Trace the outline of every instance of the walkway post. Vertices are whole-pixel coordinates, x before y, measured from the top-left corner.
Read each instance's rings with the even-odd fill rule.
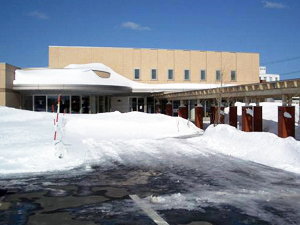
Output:
[[[229,109],[229,125],[237,128],[237,107],[235,106],[230,106]]]
[[[261,132],[263,131],[263,127],[262,112],[262,106],[254,106],[253,109],[254,113],[253,118],[254,116],[253,121],[253,131],[257,132]]]
[[[173,115],[172,108],[172,103],[168,100],[167,104],[166,105],[166,115],[171,116]]]
[[[295,107],[293,106],[279,106],[278,109],[278,136],[284,138],[289,137],[287,136],[295,137]]]
[[[242,131],[249,132],[253,131],[253,126],[252,128],[253,122],[253,108],[250,106],[243,106],[242,109]]]
[[[180,104],[178,112],[178,116],[183,118],[186,119],[188,118],[188,113],[187,106],[185,105],[183,100],[180,100]]]
[[[195,124],[198,128],[203,129],[203,121],[204,109],[199,100],[197,100],[197,106],[195,108]]]

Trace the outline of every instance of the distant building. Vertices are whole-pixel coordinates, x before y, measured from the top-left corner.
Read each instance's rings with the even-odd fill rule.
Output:
[[[260,80],[263,81],[269,82],[278,81],[280,80],[280,75],[278,74],[267,74],[267,72],[266,67],[260,67],[259,74]]]

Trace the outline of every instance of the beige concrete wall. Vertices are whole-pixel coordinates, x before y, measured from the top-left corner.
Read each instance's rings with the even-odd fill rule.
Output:
[[[3,106],[7,106],[12,107],[19,108],[20,104],[20,95],[12,90],[13,88],[13,82],[15,74],[15,70],[20,68],[4,63],[0,63],[0,105]]]
[[[149,49],[127,48],[88,47],[61,47],[49,46],[49,68],[62,68],[70,64],[79,63],[77,64],[100,62],[110,67],[118,73],[134,81],[134,69],[140,69],[140,77],[139,82],[150,83],[185,83],[189,82],[194,83],[221,83],[216,80],[216,70],[220,70],[223,76],[223,83],[232,84],[256,83],[259,82],[259,54],[255,53],[218,52],[208,51],[184,50]],[[157,80],[151,80],[151,69],[157,69]],[[200,70],[206,70],[206,81],[200,81]],[[174,80],[168,80],[168,69],[173,69],[174,76]],[[230,75],[232,70],[236,71],[237,81],[231,81]],[[184,70],[189,70],[190,74],[190,78],[188,81],[184,80]]]
[[[21,104],[20,99],[20,94],[15,92],[7,92],[6,95],[6,106],[10,107],[19,108],[20,108]]]

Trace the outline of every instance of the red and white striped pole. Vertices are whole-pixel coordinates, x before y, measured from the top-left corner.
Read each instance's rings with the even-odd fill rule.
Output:
[[[55,129],[54,136],[54,142],[56,140],[57,132],[58,122],[60,109],[61,95],[62,94],[59,94],[58,99],[57,112],[56,121],[54,120]]]

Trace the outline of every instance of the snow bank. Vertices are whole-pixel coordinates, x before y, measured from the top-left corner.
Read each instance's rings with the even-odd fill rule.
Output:
[[[0,107],[0,148],[1,152],[0,159],[1,160],[0,169],[0,174],[15,173],[39,172],[70,169],[89,163],[103,163],[103,165],[108,165],[117,161],[121,163],[126,159],[128,163],[141,160],[148,161],[147,157],[153,153],[157,158],[160,150],[164,152],[163,146],[163,138],[197,134],[201,131],[188,121],[181,118],[170,117],[158,114],[148,114],[135,112],[122,114],[118,112],[89,115],[66,115],[63,119],[60,116],[61,125],[60,135],[63,135],[63,143],[54,146],[53,141],[54,130],[53,123],[56,114],[40,112],[32,112],[4,107]],[[137,160],[137,155],[142,154],[141,158]],[[57,156],[63,155],[61,159]],[[155,145],[159,145],[159,150]]]
[[[235,128],[228,125],[219,125],[215,127],[210,125],[205,132],[201,139],[205,141],[208,148],[218,152],[245,160],[251,161],[265,165],[293,172],[300,173],[300,142],[291,137],[283,139],[278,137],[274,134],[265,132],[253,132],[249,133],[240,131]]]
[[[0,107],[0,147],[1,155],[0,174],[53,171],[58,170],[66,170],[84,165],[99,164],[103,166],[110,166],[116,164],[156,166],[160,164],[174,164],[197,167],[199,162],[195,159],[201,160],[213,154],[224,154],[293,172],[300,173],[300,142],[292,138],[282,139],[273,134],[264,132],[256,133],[245,133],[227,125],[210,126],[202,136],[187,139],[183,138],[204,133],[192,123],[185,119],[158,114],[148,114],[136,112],[126,113],[117,112],[88,115],[66,115],[60,118],[60,136],[63,141],[54,146],[53,139],[54,131],[53,122],[56,114],[43,112],[32,112],[4,107]],[[194,161],[198,163],[192,165]]]

